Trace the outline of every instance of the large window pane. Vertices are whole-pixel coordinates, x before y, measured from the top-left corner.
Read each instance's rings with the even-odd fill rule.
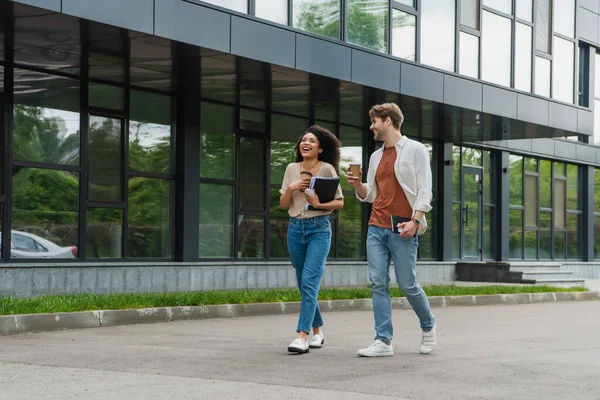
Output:
[[[286,168],[289,163],[295,162],[296,154],[294,150],[294,146],[303,135],[304,131],[309,127],[308,120],[300,118],[272,114],[271,119],[271,158],[270,162],[271,174],[271,184],[277,185],[281,185]]]
[[[340,81],[326,77],[315,75],[311,75],[311,88],[314,99],[313,109],[314,111],[315,120],[323,120],[331,122],[335,122],[338,108],[337,104],[340,90]]]
[[[600,52],[596,53],[595,54],[595,76],[598,77],[600,76]],[[596,98],[600,98],[600,79],[596,79],[595,81],[595,85],[594,92]]]
[[[482,240],[483,260],[491,260],[495,259],[495,256],[493,243],[495,235],[495,222],[494,224],[495,208],[493,207],[483,207],[483,227],[482,225],[483,232]]]
[[[460,74],[477,79],[479,78],[479,38],[473,35],[468,34],[464,32],[460,32],[460,49],[459,72]]]
[[[388,46],[388,35],[389,30],[388,26],[389,0],[348,0],[347,23],[347,42],[365,47],[376,51],[387,52]]]
[[[509,182],[510,204],[513,205],[522,205],[522,196],[523,174],[523,158],[520,156],[510,155],[510,163],[509,174],[510,172]]]
[[[551,61],[547,59],[540,57],[535,57],[535,94],[543,96],[550,97],[550,81]]]
[[[140,87],[168,92],[172,91],[173,73],[173,45],[171,41],[166,39],[155,36],[143,36],[130,39],[130,80],[131,84]]]
[[[19,69],[15,69],[13,137],[13,156],[15,160],[24,161],[75,165],[79,164],[80,132],[79,101],[79,81],[71,79]]]
[[[123,111],[125,107],[125,96],[124,89],[121,87],[91,82],[89,84],[89,105],[93,107]]]
[[[244,106],[252,107],[261,109],[265,109],[266,103],[266,86],[264,70],[264,64],[260,61],[242,58],[240,60],[240,104]]]
[[[540,248],[539,259],[552,259],[552,212],[540,212],[540,228],[539,232],[540,238]]]
[[[200,183],[199,203],[199,258],[232,258],[234,223],[233,225],[234,213],[234,187],[226,185],[219,185],[204,183]]]
[[[90,116],[89,123],[89,178],[88,197],[90,201],[99,201],[118,202],[122,200],[122,120],[118,119],[98,116]]]
[[[172,172],[171,149],[172,144],[171,129],[171,100],[170,96],[164,96],[141,91],[131,90],[129,133],[129,166],[132,171],[163,173],[168,174]]]
[[[553,209],[554,211],[554,228],[565,229],[566,227],[566,194],[567,190],[566,185],[566,180],[562,179],[558,179],[554,178],[554,205]]]
[[[530,92],[531,90],[531,79],[532,57],[532,28],[523,24],[517,23],[516,26],[515,53],[515,67],[514,80],[515,88],[517,89]]]
[[[554,0],[555,13],[554,14],[554,31],[566,36],[570,37],[574,37],[575,13],[575,0]]]
[[[213,4],[230,9],[243,13],[248,13],[247,4],[247,0],[204,0],[205,2]]]
[[[494,83],[506,86],[510,86],[511,69],[511,20],[497,15],[490,12],[484,11],[482,22],[482,79]]]
[[[200,158],[200,176],[204,178],[227,179],[234,179],[235,141],[234,129],[235,117],[235,111],[234,107],[215,104],[202,101],[201,108]]]
[[[362,203],[354,196],[347,195],[344,199],[344,207],[338,211],[339,227],[337,239],[337,253],[338,258],[362,258],[362,251],[363,246],[362,235],[362,211],[363,207]]]
[[[128,191],[128,219],[127,256],[134,258],[167,258],[172,257],[173,253],[172,219],[171,212],[172,182],[167,180],[136,177],[129,180]]]
[[[461,7],[460,24],[469,27],[473,29],[479,30],[479,17],[480,13],[479,6],[479,0],[461,0]]]
[[[456,203],[452,205],[452,228],[453,248],[452,255],[453,259],[460,259],[461,242],[461,227],[462,223],[461,216],[461,204]]]
[[[594,212],[596,213],[600,213],[600,168],[595,168],[594,171]],[[600,239],[600,237],[597,238]]]
[[[545,160],[540,160],[540,207],[547,208],[552,208],[552,162]]]
[[[264,233],[264,218],[259,216],[245,216],[241,215],[238,219],[238,245],[237,258],[265,258]]]
[[[340,137],[341,145],[340,149],[341,153],[340,162],[340,169],[339,174],[341,179],[340,183],[344,191],[355,191],[347,182],[347,174],[350,162],[362,164],[362,136],[363,134],[361,129],[343,126],[341,126],[341,132]]]
[[[271,102],[272,111],[286,113],[303,117],[308,117],[310,112],[309,105],[310,96],[309,85],[309,74],[305,72],[272,65],[271,70],[271,87],[272,95]]]
[[[537,250],[538,246],[537,240],[538,234],[537,230],[526,230],[524,233],[524,240],[525,254],[524,259],[538,259],[538,254]]]
[[[511,259],[523,259],[523,251],[522,247],[523,243],[522,216],[522,210],[509,210],[509,251]]]
[[[364,98],[363,94],[365,88],[361,85],[345,82],[341,82],[340,87],[340,111],[339,111],[341,123],[348,125],[363,126],[365,120],[368,115],[366,110],[364,110]]]
[[[568,214],[567,221],[567,259],[581,259],[581,241],[579,237],[579,231],[581,224],[581,214]]]
[[[555,231],[554,234],[554,259],[565,259],[566,257],[566,232],[562,231],[563,232]]]
[[[231,103],[236,102],[236,72],[235,57],[230,55],[212,54],[207,51],[202,57],[201,76],[201,95],[203,98]]]
[[[512,14],[512,0],[483,0],[483,5],[490,7],[507,14]]]
[[[551,37],[551,14],[552,0],[537,0],[536,13],[536,49],[545,53],[550,53]]]
[[[461,146],[453,146],[453,175],[452,179],[453,195],[453,201],[461,201]]]
[[[240,181],[239,188],[239,209],[261,211],[265,209],[265,171],[264,140],[244,137],[240,138],[240,152],[239,177]]]
[[[255,0],[255,12],[256,16],[264,19],[272,21],[278,23],[288,25],[288,0]]]
[[[600,216],[596,216],[594,219],[594,251],[595,259],[598,260],[600,259],[600,240],[597,240],[597,238],[600,238]]]
[[[552,80],[552,98],[566,102],[573,103],[574,93],[574,43],[565,40],[555,36],[554,39],[554,50]]]
[[[533,0],[517,0],[516,3],[516,14],[517,18],[519,18],[529,22],[532,22],[532,12]]]
[[[581,210],[579,199],[579,169],[577,165],[571,164],[567,164],[567,210]]]
[[[455,26],[456,4],[455,0],[439,0],[435,2],[429,1],[425,1],[421,3],[421,62],[428,65],[449,71],[454,71],[455,35]]]
[[[270,191],[270,221],[269,232],[270,254],[270,258],[285,258],[289,257],[289,253],[287,245],[287,231],[289,223],[289,215],[287,210],[282,209],[279,205],[280,197],[281,195],[278,188],[272,188]]]
[[[393,12],[393,28],[392,33],[393,37],[392,42],[392,55],[408,60],[415,61],[416,57],[416,16],[394,9]]]
[[[86,258],[122,258],[122,230],[123,210],[119,209],[99,208],[88,208],[87,217],[87,227]]]
[[[12,192],[12,239],[11,258],[77,258],[78,232],[79,173],[72,172],[32,168],[15,167],[13,171]]]
[[[535,175],[531,175],[527,174],[525,177],[525,194],[524,198],[525,214],[525,228],[534,228],[538,227],[538,212],[539,208],[538,199],[538,177]]]
[[[341,9],[340,0],[295,0],[293,3],[294,27],[310,32],[326,36],[337,39],[340,37],[340,11]]]

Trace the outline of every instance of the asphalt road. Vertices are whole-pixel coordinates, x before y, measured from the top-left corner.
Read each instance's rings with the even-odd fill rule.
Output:
[[[303,355],[290,355],[285,348],[295,336],[296,317],[288,315],[168,323],[40,333],[0,337],[0,399],[245,399],[444,399],[600,399],[600,301],[507,305],[434,309],[438,323],[438,346],[431,356],[418,355],[420,333],[416,317],[411,310],[394,310],[394,357],[373,359],[356,357],[356,350],[369,344],[373,338],[372,312],[324,313],[325,347]]]

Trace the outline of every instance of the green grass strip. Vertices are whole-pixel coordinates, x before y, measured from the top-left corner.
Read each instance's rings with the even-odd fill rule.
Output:
[[[112,310],[146,308],[186,306],[200,306],[226,304],[239,304],[277,302],[289,302],[300,301],[300,295],[297,289],[269,289],[265,290],[246,290],[164,293],[99,295],[90,294],[50,295],[31,298],[0,297],[0,315],[51,313],[99,310]],[[499,285],[481,286],[472,286],[439,285],[423,287],[428,296],[487,295],[502,294],[586,291],[580,286],[565,288],[546,286],[503,286]],[[322,288],[319,295],[319,300],[361,299],[371,297],[370,287],[359,287],[357,288]],[[402,292],[397,288],[391,288],[391,297],[403,297]]]

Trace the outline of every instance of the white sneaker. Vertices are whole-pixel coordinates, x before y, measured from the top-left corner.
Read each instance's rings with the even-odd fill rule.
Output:
[[[288,346],[288,350],[289,352],[298,353],[308,353],[309,351],[309,346],[308,341],[304,341],[304,343],[301,339],[297,338]]]
[[[389,356],[393,356],[393,347],[382,342],[381,340],[377,339],[368,347],[363,349],[358,350],[357,354],[361,356],[368,357],[376,357]]]
[[[323,346],[324,342],[324,337],[323,332],[321,329],[319,334],[314,334],[308,343],[309,344],[309,348],[320,348]]]
[[[422,339],[420,347],[420,354],[430,354],[434,349],[436,345],[436,324],[430,331],[422,331]]]

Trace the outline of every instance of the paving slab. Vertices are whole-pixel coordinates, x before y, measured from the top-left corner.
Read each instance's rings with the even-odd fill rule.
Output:
[[[324,314],[325,347],[303,355],[291,355],[285,350],[294,337],[297,315],[289,314],[216,319],[33,333],[0,337],[0,398],[13,399],[251,399],[445,399],[598,399],[600,360],[600,301],[582,301],[437,308],[433,309],[438,322],[438,346],[433,354],[426,356],[418,354],[420,335],[417,318],[412,310],[394,309],[393,314],[395,330],[394,357],[374,359],[356,357],[356,350],[371,343],[373,335],[372,311],[329,312]]]

